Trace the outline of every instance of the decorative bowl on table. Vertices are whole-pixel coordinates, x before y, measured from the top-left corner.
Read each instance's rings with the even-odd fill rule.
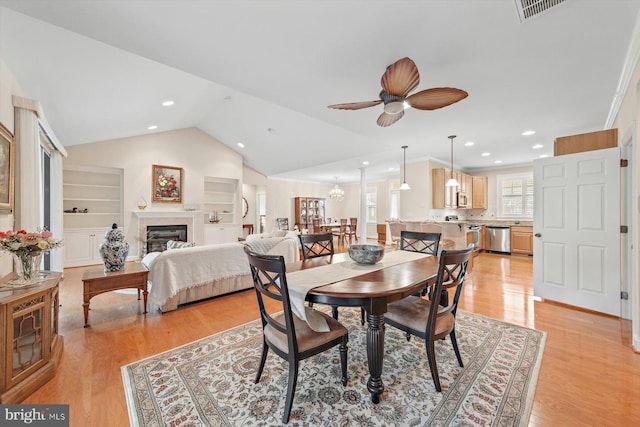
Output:
[[[371,265],[376,263],[380,261],[384,256],[384,247],[377,245],[350,245],[348,248],[348,254],[352,260],[359,264],[367,264]]]

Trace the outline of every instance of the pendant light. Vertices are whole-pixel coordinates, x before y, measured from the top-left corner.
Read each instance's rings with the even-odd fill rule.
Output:
[[[459,186],[459,185],[458,181],[453,177],[454,168],[453,170],[453,139],[457,136],[455,135],[451,135],[448,137],[451,141],[451,162],[450,179],[447,181],[446,186],[449,187],[455,187]]]
[[[409,146],[402,146],[403,152],[403,182],[399,189],[402,190],[409,190],[410,188],[406,181],[406,150]]]
[[[330,198],[338,201],[342,201],[344,198],[344,190],[340,189],[338,185],[338,177],[336,177],[336,182],[334,188],[329,192],[329,196]]]

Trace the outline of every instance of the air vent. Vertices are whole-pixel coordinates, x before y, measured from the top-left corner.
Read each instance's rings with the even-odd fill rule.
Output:
[[[514,0],[516,5],[520,21],[522,23],[544,12],[553,7],[565,2],[567,0]]]

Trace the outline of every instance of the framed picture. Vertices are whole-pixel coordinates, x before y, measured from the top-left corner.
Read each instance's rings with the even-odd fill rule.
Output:
[[[15,144],[13,136],[9,130],[0,123],[0,212],[10,212],[13,210],[14,193],[14,182]]]
[[[152,165],[152,181],[153,185],[152,196],[152,202],[157,203],[182,203],[183,197],[183,168],[161,165]]]

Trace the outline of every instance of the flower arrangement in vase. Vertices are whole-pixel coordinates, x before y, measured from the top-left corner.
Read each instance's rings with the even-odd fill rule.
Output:
[[[62,241],[55,239],[50,231],[45,229],[35,232],[28,232],[24,230],[0,232],[0,250],[11,253],[14,258],[14,268],[20,282],[28,282],[35,278],[35,274],[39,268],[41,255],[62,245]]]

